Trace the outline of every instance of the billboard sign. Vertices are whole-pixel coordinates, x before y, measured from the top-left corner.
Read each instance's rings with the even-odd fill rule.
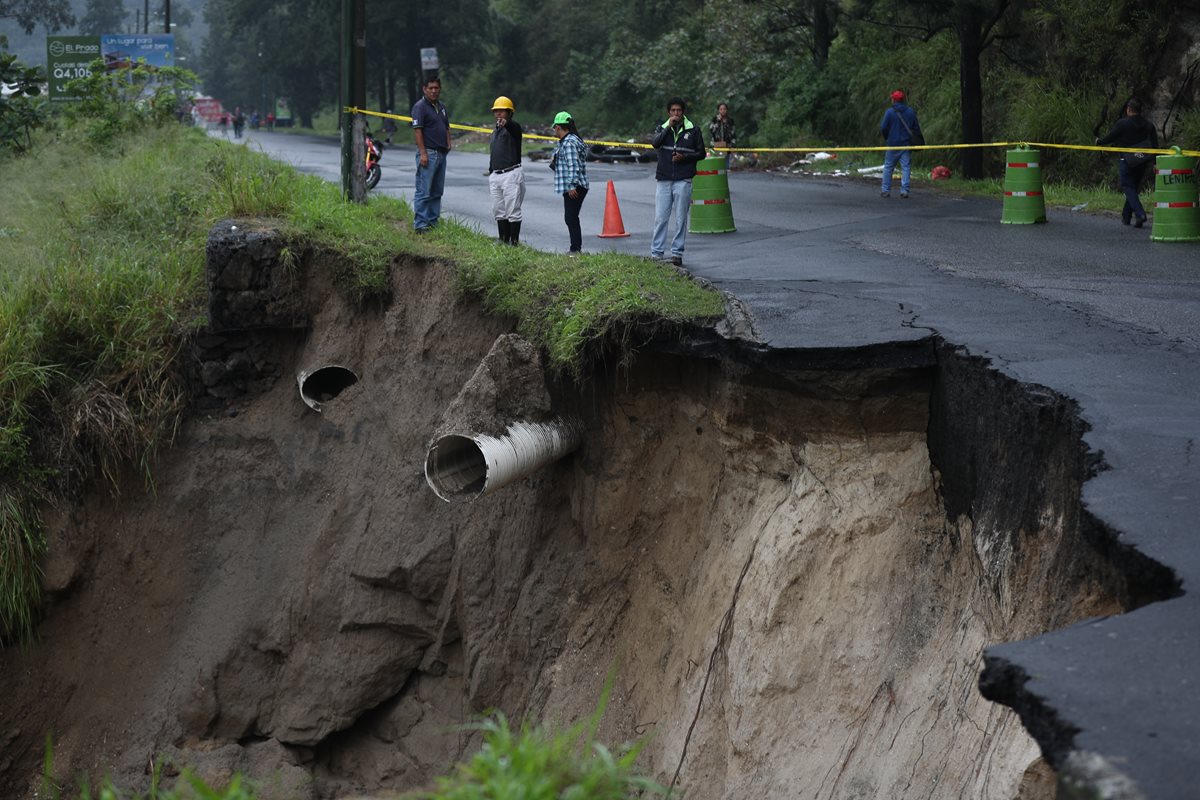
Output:
[[[47,69],[49,77],[49,98],[50,102],[71,101],[81,99],[67,92],[65,85],[70,80],[91,76],[90,63],[102,57],[107,71],[131,67],[140,61],[152,67],[174,66],[174,34],[139,35],[135,34],[93,36],[47,36]]]
[[[420,48],[420,54],[422,70],[427,71],[435,71],[439,69],[439,62],[437,48]]]
[[[198,114],[205,122],[212,123],[216,123],[219,119],[222,109],[221,102],[212,97],[202,96],[194,99],[193,104]]]
[[[151,67],[167,67],[174,66],[174,34],[111,34],[99,36],[102,55],[107,71],[132,67],[141,61]]]
[[[80,98],[67,92],[64,85],[71,80],[91,76],[90,63],[101,57],[100,36],[47,36],[47,72],[49,79],[48,99],[52,102],[58,102],[76,100]]]

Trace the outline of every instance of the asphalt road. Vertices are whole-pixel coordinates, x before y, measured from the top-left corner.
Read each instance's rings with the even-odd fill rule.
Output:
[[[1100,754],[1127,773],[1152,798],[1195,798],[1200,788],[1200,600],[1192,591],[1200,576],[1200,243],[1153,243],[1149,230],[1122,226],[1116,218],[1049,209],[1047,225],[1001,225],[1001,200],[965,199],[917,189],[910,200],[880,199],[877,183],[851,179],[811,179],[735,171],[729,178],[737,233],[688,236],[684,266],[746,302],[764,339],[778,348],[850,347],[922,338],[934,333],[1021,382],[1044,386],[1077,400],[1091,429],[1085,441],[1110,467],[1084,486],[1084,503],[1128,545],[1176,571],[1185,593],[1180,598],[988,650],[1021,666],[1032,677],[1026,687],[1075,728],[1074,749]],[[652,165],[587,165],[592,188],[583,209],[584,248],[648,254],[654,189]],[[493,234],[483,154],[450,153],[443,212]],[[528,161],[522,242],[545,250],[566,250],[566,231],[546,163]],[[307,172],[340,181],[337,143],[315,137],[250,133],[250,144]],[[384,152],[380,192],[411,198],[415,150],[398,146]],[[608,180],[613,180],[628,239],[599,239]]]

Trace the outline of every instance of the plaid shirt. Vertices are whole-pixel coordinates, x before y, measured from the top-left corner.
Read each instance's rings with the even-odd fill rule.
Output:
[[[589,184],[585,165],[587,146],[580,137],[569,132],[556,147],[552,157],[554,168],[554,188],[556,193],[561,195],[575,188],[588,188]]]

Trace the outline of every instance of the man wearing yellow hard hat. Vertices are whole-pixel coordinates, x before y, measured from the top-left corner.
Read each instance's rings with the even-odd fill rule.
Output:
[[[492,109],[495,120],[495,126],[491,136],[489,170],[489,188],[500,241],[514,245],[518,245],[522,218],[521,207],[525,192],[525,178],[522,166],[522,127],[512,119],[515,111],[512,99],[501,95],[494,101]]]

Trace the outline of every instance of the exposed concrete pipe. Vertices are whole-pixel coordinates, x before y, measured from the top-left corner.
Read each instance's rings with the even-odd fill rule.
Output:
[[[517,422],[509,425],[505,433],[498,437],[479,434],[448,434],[436,439],[428,450],[425,465],[425,473],[428,484],[439,497],[448,502],[473,500],[527,476],[576,449],[582,441],[582,424],[576,419],[559,419],[544,423]]]

